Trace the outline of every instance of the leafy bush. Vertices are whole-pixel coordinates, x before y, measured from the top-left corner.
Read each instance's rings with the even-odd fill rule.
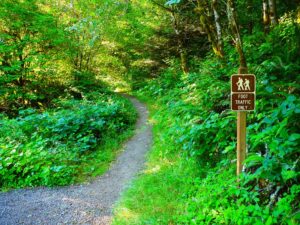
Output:
[[[294,32],[296,28],[290,29],[289,25],[283,24],[277,28],[265,39],[260,39],[262,34],[257,33],[247,38],[245,45],[249,49],[254,47],[254,40],[260,40],[258,52],[249,51],[250,70],[256,71],[257,79],[257,96],[256,111],[248,114],[248,155],[243,173],[240,179],[240,187],[236,182],[234,162],[236,137],[235,124],[236,117],[234,113],[229,111],[229,76],[235,72],[231,66],[235,66],[234,56],[235,52],[231,49],[226,60],[221,62],[208,56],[204,61],[198,62],[198,69],[191,73],[186,74],[170,69],[158,79],[151,81],[136,93],[147,101],[157,101],[153,120],[159,122],[168,121],[167,129],[161,131],[161,139],[165,146],[174,145],[171,149],[160,151],[162,155],[168,159],[179,153],[181,157],[177,159],[192,170],[198,171],[198,178],[193,174],[185,179],[175,191],[168,194],[174,196],[177,202],[185,202],[187,207],[183,210],[170,217],[164,219],[165,223],[188,224],[296,224],[300,221],[299,212],[299,175],[300,126],[299,75],[298,52],[287,50],[289,55],[286,59],[277,49],[295,49],[295,40],[284,35],[277,35],[282,32]],[[198,166],[185,164],[185,158],[197,159]],[[181,197],[175,197],[179,188],[185,189],[180,192]],[[174,168],[173,172],[166,172],[165,177],[172,173],[179,168]],[[146,179],[149,175],[145,174],[142,179]],[[158,209],[162,203],[157,201]],[[157,194],[153,193],[153,199]],[[143,221],[147,221],[142,215]]]
[[[0,186],[5,187],[18,187],[44,185],[63,185],[71,183],[75,181],[75,177],[80,173],[80,165],[86,161],[91,153],[95,151],[101,151],[98,145],[103,145],[109,138],[113,138],[121,135],[133,126],[136,116],[134,109],[128,101],[116,96],[109,97],[106,95],[101,97],[97,97],[97,101],[89,101],[67,100],[59,102],[60,108],[39,113],[34,109],[29,109],[21,111],[16,119],[1,118],[0,123]]]
[[[221,171],[210,171],[210,172],[205,179],[196,179],[190,186],[190,190],[185,199],[187,203],[186,212],[180,216],[177,217],[177,224],[296,224],[299,219],[299,212],[293,212],[297,208],[297,204],[295,205],[300,192],[300,186],[296,185],[292,186],[289,194],[284,194],[282,198],[280,198],[275,206],[268,204],[264,204],[261,200],[259,194],[259,188],[252,190],[246,187],[238,187],[235,179],[233,175],[234,173],[233,169],[226,167],[227,170]]]

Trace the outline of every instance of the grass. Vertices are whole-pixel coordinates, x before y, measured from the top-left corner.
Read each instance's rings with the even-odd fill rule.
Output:
[[[133,128],[132,128],[125,131],[124,133],[113,138],[106,139],[103,144],[99,145],[96,151],[90,154],[86,160],[81,166],[81,170],[79,174],[76,178],[75,183],[81,183],[94,178],[95,177],[100,176],[106,172],[109,168],[111,164],[116,158],[119,153],[123,150],[122,146],[127,140],[133,136],[134,132]]]
[[[295,160],[299,155],[297,150],[299,135],[297,131],[298,124],[296,119],[299,115],[299,104],[294,95],[289,95],[278,103],[278,108],[270,109],[266,107],[268,103],[264,100],[259,100],[256,115],[249,115],[249,135],[252,148],[246,162],[246,171],[242,175],[238,185],[235,173],[236,165],[232,161],[235,157],[235,125],[233,121],[234,115],[214,112],[213,104],[209,105],[210,101],[221,102],[220,97],[213,97],[200,89],[195,91],[201,101],[199,105],[186,103],[185,90],[178,81],[168,93],[169,86],[159,90],[159,85],[168,83],[162,79],[144,89],[140,93],[145,94],[143,100],[149,105],[154,131],[154,144],[148,156],[146,169],[142,173],[133,183],[117,205],[114,212],[114,225],[140,225],[205,224],[283,224],[294,225],[299,224],[300,217],[299,208],[299,199],[300,189],[298,172]],[[269,146],[267,156],[261,157],[265,146]],[[275,190],[283,191],[278,199],[274,200],[274,194],[279,192]],[[199,79],[202,87],[203,80]],[[157,104],[153,101],[157,97]],[[216,93],[222,93],[219,89]],[[249,162],[253,163],[252,167]]]
[[[113,223],[114,225],[131,224],[129,225],[150,224],[176,224],[175,218],[185,211],[185,195],[188,191],[187,178],[191,181],[198,173],[195,162],[182,157],[180,153],[174,153],[181,151],[175,150],[176,146],[171,142],[166,134],[166,130],[168,126],[168,119],[157,112],[158,107],[152,104],[147,104],[150,108],[151,119],[153,124],[154,140],[154,144],[147,157],[147,163],[146,168],[138,178],[133,183],[127,192],[123,195],[122,199],[117,206],[114,212],[115,217]],[[146,102],[151,103],[147,99]]]

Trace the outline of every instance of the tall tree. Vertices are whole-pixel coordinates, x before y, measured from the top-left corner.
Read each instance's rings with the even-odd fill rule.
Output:
[[[269,8],[270,22],[272,26],[276,25],[278,23],[277,19],[276,6],[276,1],[274,0],[268,0]]]
[[[254,25],[253,14],[253,0],[247,0],[247,14],[249,15],[248,26],[248,30],[249,34],[252,34]]]
[[[242,70],[247,70],[247,63],[245,55],[243,49],[243,44],[241,36],[240,31],[239,25],[237,19],[237,15],[235,5],[235,1],[233,0],[227,0],[227,13],[228,19],[232,33],[234,38],[234,42],[238,53],[239,54],[239,58],[240,68],[244,69]]]
[[[224,56],[223,43],[222,30],[220,22],[220,16],[218,10],[218,0],[212,0],[212,8],[214,15],[215,24],[217,37],[217,47],[218,51],[217,51],[222,58]]]
[[[2,41],[0,48],[0,59],[1,63],[0,67],[6,76],[8,76],[10,81],[20,86],[24,86],[29,75],[32,76],[37,76],[37,72],[33,70],[39,67],[41,63],[45,63],[46,59],[55,48],[57,46],[64,41],[64,35],[62,30],[58,28],[56,19],[50,14],[41,12],[38,7],[35,0],[25,1],[26,2],[21,1],[16,4],[15,2],[8,0],[1,1],[0,10],[0,37]]]
[[[269,9],[268,0],[263,0],[262,3],[263,15],[263,19],[264,29],[265,33],[268,33],[270,28],[269,25],[270,27],[270,22]]]
[[[219,19],[218,15],[217,6],[216,2],[212,4],[213,8],[213,11],[211,8],[207,0],[197,0],[197,6],[196,11],[199,15],[200,19],[200,24],[204,30],[212,46],[212,48],[214,52],[217,56],[223,57],[224,53],[222,47],[222,40],[221,36],[217,36],[221,34],[221,28],[219,23]],[[213,20],[212,16],[214,14],[215,18]]]
[[[151,0],[152,3],[158,6],[170,14],[172,22],[172,26],[175,34],[177,45],[177,50],[179,57],[180,55],[181,68],[184,73],[188,73],[189,70],[188,65],[188,55],[186,47],[187,35],[186,29],[188,25],[187,24],[186,18],[187,18],[185,14],[188,10],[186,10],[186,5],[184,4],[179,7],[176,4],[180,3],[182,1],[174,1],[172,0],[165,3],[167,4],[160,3],[155,0]]]

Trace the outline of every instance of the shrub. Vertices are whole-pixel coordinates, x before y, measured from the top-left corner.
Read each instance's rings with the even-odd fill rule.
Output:
[[[96,101],[89,101],[67,100],[59,102],[60,107],[55,110],[50,110],[40,113],[33,109],[27,109],[19,112],[19,116],[13,119],[3,118],[0,121],[0,186],[5,187],[18,187],[44,185],[65,185],[74,182],[76,177],[80,171],[80,165],[86,161],[91,153],[95,151],[102,151],[99,147],[111,138],[117,137],[134,126],[136,114],[132,106],[127,100],[123,100],[119,97],[113,96],[109,97],[106,95],[98,97]]]

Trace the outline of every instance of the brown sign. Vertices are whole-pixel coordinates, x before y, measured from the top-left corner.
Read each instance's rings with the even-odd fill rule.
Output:
[[[255,75],[249,74],[245,75],[232,75],[231,80],[231,109],[237,111],[251,111],[255,109],[255,98],[256,80]]]
[[[246,75],[232,75],[231,80],[231,92],[235,93],[236,92],[248,92],[252,93],[255,92],[255,75],[248,74]]]
[[[255,94],[253,93],[232,93],[231,98],[231,106],[232,110],[239,111],[249,111],[254,110],[255,106]]]

